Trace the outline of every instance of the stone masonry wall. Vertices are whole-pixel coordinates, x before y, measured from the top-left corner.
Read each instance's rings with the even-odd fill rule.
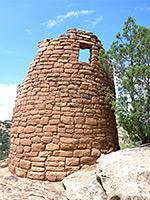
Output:
[[[101,153],[108,153],[117,150],[118,146],[118,142],[116,130],[116,124],[114,114],[109,105],[104,99],[106,87],[109,85],[114,91],[114,84],[112,80],[112,76],[103,71],[98,62],[98,55],[100,48],[103,48],[99,39],[90,32],[82,31],[84,30],[68,29],[67,35],[63,34],[56,39],[49,38],[40,42],[38,52],[34,60],[31,64],[26,77],[18,88],[15,106],[13,116],[13,120],[11,132],[11,144],[9,157],[8,161],[9,165],[9,169],[12,173],[22,177],[27,177],[32,179],[36,179],[54,181],[60,181],[66,176],[80,169],[85,164],[94,164]],[[90,49],[90,58],[89,63],[78,61],[79,53],[80,49]]]

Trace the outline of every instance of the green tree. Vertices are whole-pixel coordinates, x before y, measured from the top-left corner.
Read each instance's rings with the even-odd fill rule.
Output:
[[[5,130],[0,129],[0,160],[4,159],[8,156],[9,152],[10,141],[9,140],[10,136],[9,136],[8,132],[4,131]]]
[[[119,32],[116,36],[117,41],[112,42],[111,49],[106,52],[103,50],[100,51],[100,57],[99,55],[100,64],[107,72],[113,68],[114,74],[116,80],[117,90],[117,97],[115,100],[113,93],[111,92],[111,88],[107,89],[108,93],[107,94],[107,99],[111,100],[112,107],[115,111],[117,118],[118,125],[122,126],[127,132],[132,140],[136,141],[137,140],[141,141],[141,143],[145,143],[150,142],[150,28],[145,27],[136,25],[136,20],[129,16],[127,21],[125,23],[122,34]],[[111,65],[109,64],[111,60]]]

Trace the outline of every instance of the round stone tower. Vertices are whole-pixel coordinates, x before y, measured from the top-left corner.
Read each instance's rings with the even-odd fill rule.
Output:
[[[101,153],[109,153],[118,149],[118,142],[114,112],[111,109],[110,105],[105,100],[105,90],[108,85],[114,90],[114,83],[111,75],[103,71],[99,63],[98,58],[99,50],[103,47],[99,39],[93,34],[80,29],[77,31],[73,28],[67,31],[67,35],[63,34],[56,39],[47,38],[39,43],[38,53],[31,64],[26,77],[18,88],[13,117],[11,133],[11,141],[10,152],[8,161],[9,169],[12,173],[22,177],[27,177],[32,179],[36,179],[54,181],[60,181],[66,176],[80,169],[85,164],[94,164]],[[89,49],[90,53],[89,63],[87,62],[78,61],[80,49]]]

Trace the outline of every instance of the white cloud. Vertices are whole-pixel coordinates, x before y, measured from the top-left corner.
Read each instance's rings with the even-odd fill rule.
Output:
[[[15,52],[7,49],[3,48],[0,47],[0,53],[7,54],[15,54]]]
[[[86,24],[87,22],[86,27],[87,28],[92,27],[93,28],[101,21],[103,20],[103,17],[101,16],[99,17],[92,21],[93,20],[86,20]]]
[[[93,14],[95,12],[92,10],[82,10],[78,11],[75,11],[67,12],[67,14],[63,15],[59,15],[55,18],[57,19],[48,20],[48,22],[43,23],[43,25],[47,25],[48,28],[51,28],[57,24],[62,22],[66,19],[72,17],[77,17],[81,15]]]
[[[26,32],[30,35],[32,35],[32,33],[31,29],[26,29]]]
[[[3,120],[12,119],[14,104],[15,106],[15,101],[17,88],[17,84],[10,85],[0,84],[0,120],[5,121]]]
[[[137,11],[150,11],[150,7],[144,7],[146,6],[142,7],[135,7],[134,10]]]
[[[95,20],[91,22],[93,28],[94,27],[99,23],[99,22],[103,20],[103,17],[101,15],[100,17],[95,19]]]
[[[47,23],[47,27],[50,28],[51,28],[57,24],[58,23],[60,23],[60,20],[59,22],[55,20],[49,20]]]

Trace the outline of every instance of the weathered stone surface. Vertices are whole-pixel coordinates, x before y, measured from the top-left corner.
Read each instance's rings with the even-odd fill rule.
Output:
[[[29,171],[27,177],[33,179],[40,180],[44,180],[44,172],[34,172],[30,171],[30,173]]]
[[[35,129],[35,127],[33,126],[29,126],[25,128],[24,131],[26,133],[33,133]]]
[[[80,163],[83,164],[94,164],[96,161],[96,159],[92,157],[81,157],[80,159]]]
[[[50,143],[52,141],[52,137],[45,136],[44,135],[41,139],[42,142],[48,144],[46,143]]]
[[[77,144],[78,143],[78,139],[71,138],[61,137],[60,140],[60,142],[70,144]]]
[[[27,160],[21,160],[20,163],[20,167],[24,169],[30,169],[31,165],[31,162]]]
[[[32,144],[31,148],[33,152],[37,152],[44,151],[45,145],[41,144]]]
[[[19,168],[16,168],[16,175],[22,177],[26,177],[27,173],[27,171]]]
[[[86,122],[85,123],[89,125],[96,125],[97,124],[97,120],[92,118],[86,118]]]
[[[100,150],[98,149],[93,148],[92,151],[91,155],[97,157],[99,157],[101,154]]]
[[[97,176],[101,181],[104,188],[109,199],[128,200],[126,199],[136,200],[134,199],[143,200],[141,199],[149,200],[150,198],[150,144],[146,144],[138,147],[129,148],[108,154],[103,156],[98,159],[97,170]]]
[[[73,124],[73,117],[69,117],[63,116],[61,117],[61,121],[65,124]]]
[[[66,195],[68,199],[73,200],[77,200],[75,199],[82,200],[107,200],[106,196],[100,184],[97,182],[95,172],[95,167],[91,166],[93,167],[88,167],[72,174],[68,176],[62,181],[66,189]]]
[[[21,145],[26,146],[30,146],[31,144],[31,140],[29,139],[22,139],[21,141]]]
[[[79,158],[66,158],[66,165],[73,166],[78,166],[79,164]]]
[[[46,145],[46,150],[51,150],[49,151],[58,150],[59,149],[59,145],[51,143]]]
[[[44,125],[44,124],[48,124],[49,120],[49,117],[42,117],[41,121],[39,122]]]
[[[48,125],[44,127],[44,131],[47,132],[55,132],[56,130],[56,126],[52,125]]]
[[[90,150],[86,149],[84,150],[75,150],[73,154],[74,157],[79,157],[86,156],[90,156]]]
[[[65,194],[65,191],[63,186],[61,182],[54,183],[47,181],[33,180],[25,178],[21,178],[13,175],[8,171],[8,168],[0,168],[0,200],[43,200],[47,199],[48,200],[67,200],[67,198]],[[17,170],[17,175],[20,176],[20,171]]]
[[[66,175],[66,172],[53,172],[47,171],[46,174],[46,179],[53,182],[54,181],[59,181],[63,180]]]

